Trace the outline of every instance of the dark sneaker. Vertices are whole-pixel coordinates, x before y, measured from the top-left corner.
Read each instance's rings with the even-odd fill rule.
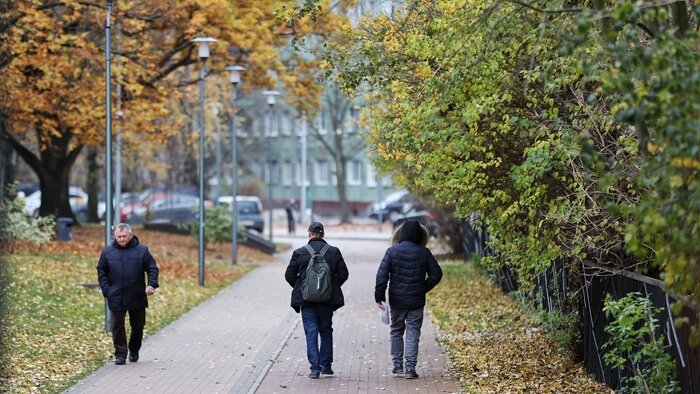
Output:
[[[116,357],[114,363],[116,365],[125,365],[126,363],[126,357]]]
[[[405,378],[408,379],[416,379],[419,377],[415,370],[407,370],[405,373]]]
[[[403,375],[403,367],[399,366],[395,366],[392,370],[392,375],[394,376],[398,376]]]
[[[332,367],[323,367],[320,373],[324,375],[334,375],[334,371],[330,368]]]
[[[311,371],[308,376],[311,379],[319,379],[320,375],[320,372],[318,371]]]
[[[139,353],[137,352],[130,352],[129,355],[129,362],[137,362],[139,359]]]

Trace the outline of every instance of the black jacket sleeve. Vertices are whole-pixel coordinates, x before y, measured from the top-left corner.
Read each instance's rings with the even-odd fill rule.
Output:
[[[103,297],[106,297],[108,292],[111,285],[109,278],[109,266],[106,259],[105,254],[105,250],[103,250],[100,256],[97,267],[96,266],[98,277],[98,282],[102,291]]]
[[[375,288],[375,301],[377,303],[386,301],[386,290],[387,288],[391,270],[391,257],[388,249],[381,262],[376,275]]]
[[[158,280],[159,274],[159,270],[155,260],[151,254],[148,248],[146,248],[144,254],[144,258],[145,270],[148,276],[148,281],[147,285],[155,288],[159,288]]]
[[[433,289],[441,280],[443,274],[441,269],[435,258],[432,253],[428,249],[428,258],[427,277],[425,283],[426,293]]]

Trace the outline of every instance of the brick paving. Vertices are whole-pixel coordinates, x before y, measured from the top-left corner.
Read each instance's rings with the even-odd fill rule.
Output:
[[[460,392],[458,381],[447,374],[447,361],[436,340],[435,330],[427,315],[424,321],[417,371],[421,378],[412,380],[392,377],[388,327],[379,323],[379,310],[373,302],[373,286],[376,267],[387,245],[386,240],[372,241],[335,240],[329,235],[329,242],[341,248],[350,272],[350,279],[344,287],[346,306],[338,311],[334,319],[334,375],[315,380],[307,379],[308,365],[306,359],[303,329],[298,316],[288,305],[291,289],[282,276],[292,250],[278,254],[275,263],[261,266],[157,333],[145,339],[139,362],[123,366],[107,365],[69,389],[68,393],[130,393],[138,391],[165,393],[361,393],[385,392],[448,393]],[[277,239],[277,241],[301,244],[304,238]]]

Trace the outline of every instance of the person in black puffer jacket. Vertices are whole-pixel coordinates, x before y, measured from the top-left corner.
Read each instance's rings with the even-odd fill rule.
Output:
[[[398,236],[398,243],[386,250],[376,275],[375,301],[382,310],[385,306],[387,285],[389,289],[389,302],[391,322],[390,333],[393,366],[392,375],[397,376],[404,373],[404,354],[405,356],[405,378],[414,379],[418,377],[416,370],[419,341],[427,293],[439,283],[442,277],[442,270],[431,252],[426,246],[429,235],[427,229],[414,219],[406,222],[395,231]],[[404,331],[406,336],[404,350]]]
[[[323,248],[328,246],[324,258],[330,267],[331,287],[332,291],[331,298],[325,302],[312,302],[304,300],[302,289],[311,255],[305,246],[299,248],[294,251],[285,272],[285,279],[293,289],[291,295],[291,306],[297,313],[301,312],[302,321],[305,333],[307,348],[307,357],[310,364],[309,378],[318,379],[320,374],[333,375],[332,365],[333,359],[333,335],[332,320],[334,311],[338,309],[344,305],[344,298],[341,286],[348,280],[349,272],[339,248],[328,245],[324,239],[324,226],[319,222],[312,222],[308,229],[308,245],[316,252],[320,253]]]
[[[136,362],[139,358],[139,351],[141,347],[148,303],[147,297],[153,294],[158,286],[158,280],[159,270],[155,260],[146,246],[140,243],[128,224],[123,223],[116,225],[114,242],[102,250],[97,267],[98,279],[103,295],[107,300],[108,306],[112,316],[111,328],[115,350],[115,364],[120,365],[125,364],[128,350],[129,362]],[[126,337],[125,322],[125,316],[128,311],[131,330],[128,346]],[[145,280],[146,273],[148,278],[147,284]]]

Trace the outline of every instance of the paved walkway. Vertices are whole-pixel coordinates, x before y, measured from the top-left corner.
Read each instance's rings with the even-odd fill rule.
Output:
[[[357,393],[387,392],[448,393],[459,392],[459,383],[447,375],[446,360],[435,338],[435,331],[428,317],[424,322],[418,368],[420,379],[410,380],[391,377],[388,327],[379,323],[379,311],[373,301],[373,284],[377,264],[387,246],[387,241],[351,240],[327,236],[329,242],[341,248],[350,272],[350,279],[344,287],[346,306],[338,311],[334,319],[335,375],[315,380],[307,379],[308,370],[303,329],[298,316],[288,305],[291,289],[282,276],[292,250],[278,254],[275,262],[261,266],[144,342],[140,361],[123,366],[107,365],[67,391],[71,393],[129,393],[141,391],[160,393]],[[301,238],[275,240],[300,245]]]

